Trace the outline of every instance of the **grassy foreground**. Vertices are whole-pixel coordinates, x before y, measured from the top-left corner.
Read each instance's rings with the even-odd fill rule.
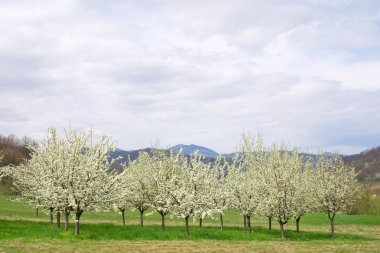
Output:
[[[379,244],[374,242],[347,243],[335,242],[336,243],[328,242],[323,243],[309,242],[293,242],[289,241],[283,242],[276,241],[272,242],[244,242],[206,241],[87,241],[83,241],[41,240],[34,242],[19,240],[1,241],[0,251],[3,252],[280,252],[284,253],[299,252],[363,252],[379,252]]]
[[[225,228],[222,232],[218,226],[218,219],[213,220],[209,219],[204,221],[204,227],[199,228],[197,223],[192,223],[189,237],[185,237],[183,219],[167,219],[167,227],[165,231],[160,230],[160,217],[154,213],[145,217],[145,227],[139,227],[138,212],[127,212],[127,225],[122,227],[119,214],[115,212],[84,213],[81,222],[81,234],[75,239],[71,223],[69,232],[65,232],[63,227],[58,228],[48,222],[48,215],[40,211],[39,217],[36,217],[35,210],[10,201],[9,197],[0,195],[0,252],[49,252],[53,251],[64,252],[88,252],[92,251],[103,252],[118,252],[122,251],[135,252],[151,251],[162,252],[318,252],[378,252],[380,248],[380,216],[362,215],[339,215],[336,219],[336,241],[331,241],[329,235],[329,223],[326,214],[317,213],[301,218],[301,233],[295,232],[295,225],[293,221],[285,226],[287,240],[281,241],[277,223],[273,222],[273,230],[267,230],[267,220],[259,217],[253,217],[253,233],[249,234],[242,225],[242,217],[236,213],[231,211],[227,212],[225,218]]]

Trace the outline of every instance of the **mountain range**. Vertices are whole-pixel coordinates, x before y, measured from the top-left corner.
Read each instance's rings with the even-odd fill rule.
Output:
[[[358,180],[363,181],[380,181],[380,146],[375,148],[364,151],[358,154],[350,155],[342,155],[342,158],[346,164],[353,166],[356,170],[358,174]],[[179,152],[181,150],[184,155],[188,157],[198,151],[202,155],[206,158],[207,161],[213,162],[220,155],[226,158],[227,161],[231,161],[235,153],[225,154],[220,154],[213,150],[209,148],[197,145],[192,144],[188,145],[183,144],[179,144],[174,146],[167,149],[167,151]],[[124,163],[128,164],[130,159],[132,161],[137,159],[139,151],[145,151],[152,154],[152,148],[147,148],[143,149],[126,151],[121,149],[117,149],[109,155],[112,158],[122,157],[117,162],[115,166],[116,168],[120,167],[120,164]],[[316,161],[318,156],[315,154],[305,153],[301,153],[304,157],[308,157],[315,161]],[[334,155],[331,153],[324,153],[327,157],[331,157]]]

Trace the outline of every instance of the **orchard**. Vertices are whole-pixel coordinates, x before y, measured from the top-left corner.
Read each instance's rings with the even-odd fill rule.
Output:
[[[64,137],[58,137],[56,129],[50,129],[40,146],[30,146],[32,157],[19,166],[2,167],[0,176],[5,175],[12,177],[14,190],[19,193],[17,200],[32,207],[47,210],[50,214],[50,223],[56,217],[56,224],[60,226],[61,213],[65,218],[65,229],[68,230],[69,217],[72,216],[75,226],[74,235],[80,235],[80,219],[83,212],[115,210],[120,212],[122,224],[125,225],[125,210],[139,211],[140,217],[140,226],[144,226],[144,215],[148,212],[157,212],[161,217],[161,228],[165,231],[167,218],[183,220],[186,236],[190,235],[190,220],[199,222],[201,227],[204,218],[219,219],[221,231],[224,227],[224,218],[226,210],[235,210],[241,214],[244,225],[249,233],[254,233],[251,223],[256,216],[267,217],[269,230],[274,222],[278,223],[281,238],[285,238],[285,225],[292,220],[296,221],[298,232],[303,215],[314,212],[325,212],[331,226],[331,239],[335,238],[334,221],[337,214],[347,212],[355,200],[355,194],[357,190],[356,175],[353,168],[346,167],[338,153],[332,157],[319,156],[316,162],[299,154],[297,148],[291,149],[283,144],[266,147],[261,136],[244,135],[231,162],[219,156],[212,164],[197,152],[188,157],[181,153],[154,147],[151,152],[141,151],[136,160],[123,165],[122,173],[114,170],[112,166],[119,159],[110,159],[108,155],[116,149],[116,141],[107,136],[94,140],[92,131],[82,132],[67,130]]]

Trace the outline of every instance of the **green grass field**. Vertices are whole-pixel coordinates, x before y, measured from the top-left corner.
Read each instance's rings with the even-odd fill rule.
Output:
[[[36,218],[35,210],[9,200],[10,196],[0,195],[0,252],[49,252],[53,251],[64,252],[87,252],[96,250],[98,252],[116,252],[120,251],[137,252],[151,251],[164,252],[176,252],[180,251],[191,252],[287,252],[380,252],[380,216],[366,215],[339,215],[336,219],[336,239],[332,241],[329,235],[329,221],[326,215],[322,213],[315,213],[301,218],[301,232],[295,232],[295,223],[291,222],[285,226],[287,239],[283,241],[280,237],[277,223],[273,222],[272,230],[267,229],[267,219],[254,216],[252,220],[253,226],[253,233],[249,234],[243,226],[242,216],[232,211],[227,212],[225,216],[225,227],[222,232],[219,227],[219,219],[205,219],[203,228],[198,227],[198,223],[191,223],[190,236],[186,237],[184,231],[184,221],[180,219],[173,219],[167,218],[167,227],[165,231],[161,231],[161,223],[160,216],[154,213],[144,217],[145,227],[139,227],[139,214],[135,212],[128,212],[126,217],[127,221],[126,227],[122,225],[120,215],[116,212],[83,213],[81,220],[81,233],[77,238],[73,234],[73,224],[70,224],[70,229],[67,233],[63,227],[57,228],[55,224],[50,224],[48,214],[41,211]]]

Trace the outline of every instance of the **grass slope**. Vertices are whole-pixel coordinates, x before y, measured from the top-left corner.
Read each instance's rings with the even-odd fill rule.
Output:
[[[380,216],[366,215],[338,215],[336,219],[336,241],[331,241],[329,235],[329,221],[326,215],[322,213],[315,213],[301,218],[301,233],[295,232],[295,223],[291,222],[285,226],[287,240],[281,241],[278,229],[278,224],[274,221],[271,232],[267,228],[267,218],[253,217],[253,233],[249,234],[242,225],[242,217],[234,211],[227,211],[225,218],[225,228],[222,232],[218,226],[219,220],[206,219],[202,228],[198,227],[196,222],[191,224],[190,237],[186,237],[184,231],[184,223],[182,219],[167,219],[167,227],[165,231],[160,230],[160,216],[155,213],[144,217],[145,221],[145,227],[138,226],[139,214],[135,212],[127,212],[127,226],[122,226],[119,213],[114,212],[84,213],[81,222],[81,234],[75,238],[73,234],[73,224],[70,224],[70,230],[66,233],[63,227],[59,228],[48,222],[49,218],[47,214],[40,211],[39,218],[35,214],[35,210],[9,200],[9,196],[0,196],[0,252],[25,252],[30,251],[49,252],[56,248],[60,252],[88,252],[96,250],[98,252],[115,252],[128,250],[130,252],[155,251],[160,252],[176,252],[180,251],[193,252],[250,252],[254,251],[263,252],[376,252],[380,247]]]

